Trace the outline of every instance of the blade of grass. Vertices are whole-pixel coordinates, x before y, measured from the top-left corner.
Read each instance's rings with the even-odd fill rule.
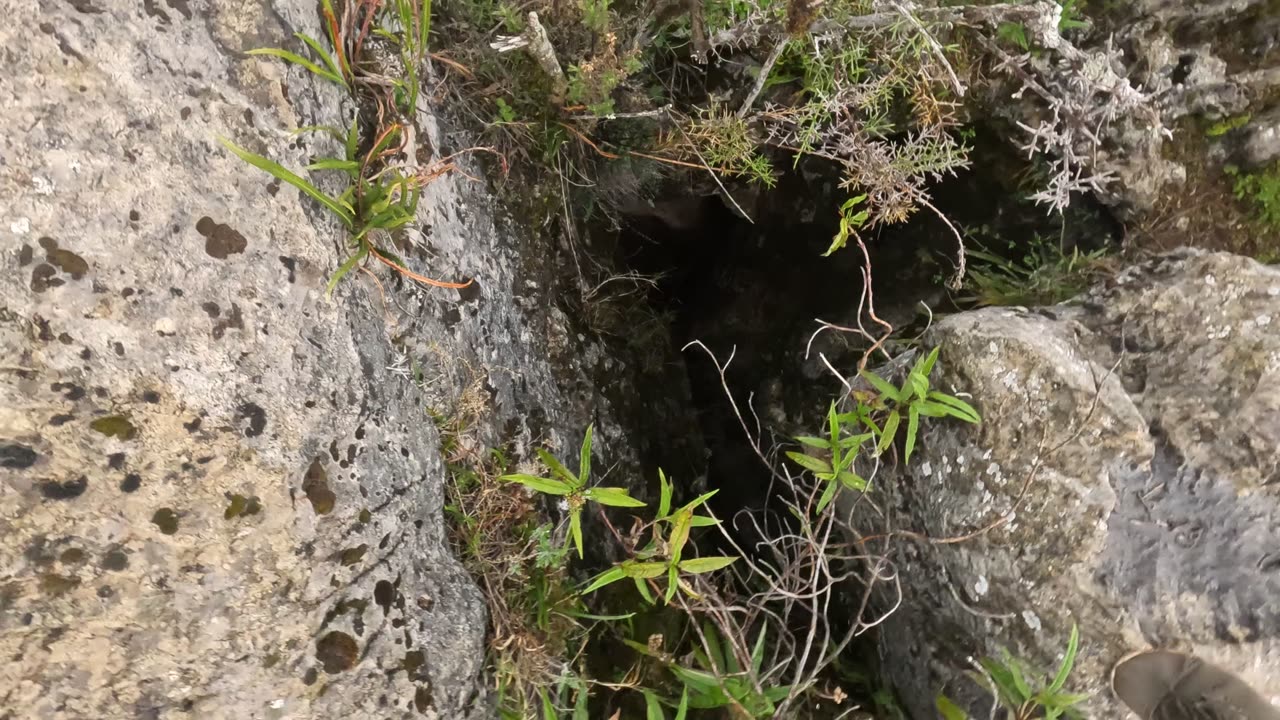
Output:
[[[304,33],[299,32],[294,34],[310,47],[325,63],[330,70],[336,81],[345,87],[347,84],[338,65],[334,60],[331,54],[326,51],[322,48],[317,40]]]
[[[326,299],[330,298],[334,289],[344,276],[357,266],[358,263],[368,255],[368,246],[365,245],[357,252],[348,258],[332,275],[326,287]]]
[[[325,79],[345,86],[345,82],[338,76],[308,60],[294,53],[278,48],[259,48],[246,52],[250,55],[263,55],[276,57],[298,65]]]
[[[219,137],[219,141],[242,160],[297,188],[334,212],[349,228],[353,225],[354,210],[324,193],[308,181],[288,170],[274,161],[241,148],[225,138]]]

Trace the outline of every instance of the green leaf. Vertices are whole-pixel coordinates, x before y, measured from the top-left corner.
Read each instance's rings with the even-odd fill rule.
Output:
[[[703,494],[699,496],[692,501],[683,506],[678,512],[691,511],[699,506],[703,504],[717,493],[718,489]]]
[[[868,433],[845,436],[839,442],[839,446],[846,450],[853,448],[859,448],[866,440],[871,439],[875,435]]]
[[[298,32],[294,34],[305,43],[324,61],[335,81],[342,85],[346,85],[345,78],[343,78],[341,70],[336,62],[330,53],[320,46],[319,42],[305,33]]]
[[[672,665],[668,668],[687,686],[698,692],[704,693],[720,689],[719,679],[709,673],[676,665]]]
[[[345,87],[345,81],[339,76],[292,52],[278,48],[259,48],[247,51],[248,55],[263,56],[273,56],[298,65],[310,71],[320,77]]]
[[[860,372],[860,376],[866,380],[882,395],[895,401],[899,399],[899,390],[878,375],[869,371],[864,370]]]
[[[1079,646],[1079,637],[1078,626],[1073,623],[1065,655],[1054,679],[1047,689],[1048,693],[1057,693],[1062,690],[1073,667]]]
[[[526,474],[510,474],[499,476],[500,480],[511,482],[515,482],[543,493],[559,496],[569,495],[574,490],[568,484],[556,479],[544,478]]]
[[[945,720],[969,720],[968,714],[943,694],[939,694],[935,701],[936,708]]]
[[[817,507],[817,512],[820,513],[832,502],[840,486],[837,482],[828,481],[823,493],[819,500]]]
[[[920,415],[927,417],[941,418],[952,417],[953,409],[947,406],[930,401],[917,401],[912,405],[916,407]]]
[[[578,478],[567,470],[552,454],[541,448],[535,448],[536,453],[540,459],[552,472],[565,480],[571,487],[578,488],[582,484]]]
[[[665,720],[665,714],[656,694],[650,690],[646,689],[640,689],[645,699],[646,709],[646,720]]]
[[[290,135],[299,135],[312,132],[325,132],[332,136],[336,141],[343,142],[344,138],[344,134],[339,128],[329,125],[311,125],[304,126],[288,131]]]
[[[626,577],[626,573],[622,566],[616,566],[597,575],[585,589],[580,594],[587,595],[601,588]]]
[[[799,436],[794,439],[805,445],[819,449],[827,450],[831,450],[831,444],[828,440],[811,436]]]
[[[660,483],[660,502],[657,514],[658,519],[664,518],[669,516],[673,489],[671,484],[667,479],[661,467],[658,472]]]
[[[688,689],[687,687],[682,690],[681,697],[674,720],[686,720],[689,704]]]
[[[692,574],[701,574],[721,569],[736,562],[737,557],[719,556],[713,557],[702,557],[684,560],[679,563],[680,570]]]
[[[919,421],[920,411],[916,404],[911,404],[908,409],[908,421],[905,442],[905,448],[904,461],[908,463],[915,446],[919,425]]]
[[[585,686],[579,686],[576,692],[575,703],[573,713],[573,720],[590,720],[588,712],[588,708],[589,692]]]
[[[833,449],[838,447],[839,437],[841,425],[834,401],[829,404],[828,414],[827,414],[829,438],[828,447]]]
[[[605,615],[593,614],[570,609],[569,610],[557,611],[566,616],[594,621],[607,622],[616,622],[628,620],[634,617],[637,613],[633,612],[611,615]]]
[[[721,523],[719,520],[711,517],[698,515],[693,515],[690,519],[690,523],[691,527],[704,527],[717,526]]]
[[[866,489],[867,484],[865,479],[853,472],[840,472],[838,476],[839,482],[846,487],[853,490],[862,491]]]
[[[578,475],[580,483],[584,483],[588,480],[590,471],[593,430],[593,425],[588,425],[580,451],[580,462]]]
[[[762,624],[751,654],[752,672],[758,675],[762,667],[764,658],[765,642],[767,634],[767,624]]]
[[[326,290],[325,294],[326,298],[331,297],[333,291],[342,278],[352,270],[361,261],[368,255],[368,245],[363,245],[358,252],[354,253],[335,270],[326,286]]]
[[[895,409],[891,412],[886,420],[881,437],[876,449],[878,453],[882,453],[891,445],[894,440],[901,418],[899,411]]]
[[[639,563],[632,561],[624,561],[619,567],[627,577],[639,579],[649,579],[658,577],[668,571],[668,564],[660,562],[647,562]]]
[[[359,118],[358,113],[353,119],[350,127],[347,133],[345,144],[346,158],[354,162],[357,158],[359,139]]]
[[[431,18],[432,0],[422,0],[421,10],[418,25],[418,31],[419,37],[416,51],[420,54],[426,53],[428,48],[428,41],[431,24]]]
[[[664,597],[664,603],[669,604],[673,598],[679,586],[678,565],[674,560],[669,566],[667,571],[668,579],[668,585]]]
[[[640,578],[634,578],[634,583],[638,591],[646,601],[651,605],[655,603],[655,599],[651,593],[646,582]]]
[[[1008,664],[1008,669],[1013,683],[1020,697],[1024,701],[1030,699],[1032,695],[1029,685],[1024,675],[1020,664],[1015,660],[1010,658]]]
[[[932,391],[927,395],[928,399],[935,402],[946,406],[958,412],[953,414],[954,416],[971,423],[977,423],[981,421],[979,413],[970,405],[964,401],[953,396],[937,391]]]
[[[606,506],[625,507],[644,507],[645,503],[637,499],[630,497],[626,489],[614,487],[595,487],[584,490],[583,495],[587,498]]]
[[[219,137],[219,141],[228,149],[244,161],[295,187],[316,200],[336,214],[349,227],[353,225],[354,212],[349,206],[345,206],[337,200],[327,195],[308,181],[288,170],[274,161],[241,148],[225,138]]]
[[[320,170],[329,170],[334,169],[346,171],[356,170],[360,167],[358,163],[351,161],[334,158],[324,158],[306,166],[307,171]]]
[[[735,674],[741,670],[731,660],[727,661],[721,645],[720,638],[714,626],[708,621],[703,621],[703,636],[706,641],[706,646],[710,653],[711,667],[714,672]]]
[[[792,451],[787,451],[786,455],[797,464],[815,473],[821,473],[830,474],[833,470],[828,462],[808,455],[803,453]]]
[[[581,527],[581,509],[570,508],[570,533],[574,541],[580,559],[584,557],[582,532]]]
[[[543,720],[557,720],[557,715],[555,707],[551,702],[544,688],[539,688],[538,692],[541,702]]]
[[[910,394],[905,388],[901,391],[901,395],[908,398],[912,396],[923,398],[927,395],[929,388],[929,384],[926,377],[914,371],[907,376],[907,383],[910,387]]]
[[[924,361],[918,365],[919,372],[926,379],[930,376],[938,358],[941,346],[936,346],[930,353]]]
[[[691,510],[681,510],[675,517],[668,544],[670,548],[672,564],[679,563],[682,550],[689,537],[693,514]]]
[[[792,686],[783,686],[768,688],[764,689],[764,697],[771,702],[777,702],[786,698],[791,694]]]

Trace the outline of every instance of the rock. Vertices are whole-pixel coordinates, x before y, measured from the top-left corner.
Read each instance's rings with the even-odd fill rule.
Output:
[[[1249,119],[1248,123],[1240,130],[1234,159],[1243,167],[1250,170],[1263,169],[1280,158],[1280,110],[1275,110]]]
[[[351,101],[339,88],[274,59],[245,56],[245,50],[274,45],[303,51],[293,32],[324,36],[311,0],[126,4],[85,0],[51,5],[19,4],[0,33],[8,50],[0,120],[0,260],[8,270],[0,281],[0,634],[0,706],[28,717],[377,718],[486,716],[483,597],[447,549],[442,509],[445,476],[439,439],[428,410],[457,423],[478,446],[507,445],[518,459],[536,442],[556,450],[576,446],[588,422],[596,421],[597,445],[624,484],[635,484],[637,423],[652,422],[694,438],[665,412],[669,400],[633,392],[633,364],[583,336],[554,302],[560,268],[501,215],[487,185],[450,173],[427,186],[401,255],[424,274],[477,281],[463,291],[420,288],[383,269],[351,273],[328,301],[324,285],[347,251],[341,228],[320,206],[230,155],[216,141],[221,135],[294,169],[335,150],[324,134],[289,135],[298,126],[348,123]],[[438,119],[421,112],[420,158],[475,144],[442,133]],[[485,172],[464,155],[455,159],[473,178]],[[627,401],[646,404],[643,422]]]
[[[244,49],[287,42],[295,26],[319,37],[313,2],[124,4],[94,1],[45,7],[22,5],[0,33],[11,48],[3,99],[4,280],[0,280],[0,458],[0,527],[7,541],[0,553],[0,647],[8,661],[0,672],[2,705],[27,717],[461,717],[471,703],[483,656],[484,614],[478,591],[445,548],[440,514],[442,465],[434,430],[423,421],[421,396],[410,384],[374,372],[393,363],[376,301],[326,302],[325,277],[339,260],[337,227],[285,188],[221,150],[215,136],[227,135],[296,167],[308,154],[289,146],[286,128],[338,119],[342,95],[276,63],[245,57]],[[426,651],[426,670],[414,678],[397,670],[410,650]],[[369,548],[356,563],[341,562],[352,548]],[[429,613],[413,604],[420,595],[436,598]]]
[[[934,386],[969,395],[984,417],[980,427],[948,421],[928,424],[909,468],[880,475],[873,498],[885,514],[859,518],[858,531],[870,536],[885,527],[924,534],[930,541],[900,537],[891,545],[903,591],[902,604],[881,627],[879,643],[887,673],[914,717],[934,717],[933,697],[941,689],[979,713],[987,693],[964,676],[969,657],[996,656],[1002,646],[1050,675],[1057,666],[1074,622],[1081,631],[1081,651],[1068,688],[1089,694],[1087,717],[1130,717],[1108,686],[1111,670],[1126,655],[1150,647],[1177,648],[1238,676],[1273,703],[1280,703],[1280,613],[1273,599],[1280,593],[1280,391],[1280,272],[1238,256],[1186,252],[1137,267],[1075,302],[1040,310],[988,309],[951,316],[931,329],[927,341],[943,346]]]

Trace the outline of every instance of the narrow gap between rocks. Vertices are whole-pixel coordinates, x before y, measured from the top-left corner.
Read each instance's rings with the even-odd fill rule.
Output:
[[[614,227],[596,227],[593,233],[614,267],[655,279],[643,295],[643,316],[662,319],[666,332],[650,334],[654,342],[668,342],[677,350],[697,340],[723,364],[732,357],[724,378],[752,432],[762,432],[761,449],[766,453],[789,434],[812,433],[840,386],[816,355],[821,352],[835,369],[852,376],[869,343],[850,334],[826,333],[805,352],[819,319],[843,325],[856,325],[863,285],[864,256],[855,244],[824,257],[838,226],[837,209],[847,197],[830,165],[804,161],[780,177],[776,189],[757,195],[741,189],[734,199],[754,220],[750,223],[718,194],[701,194],[684,187],[667,187],[653,199],[636,199]],[[1022,198],[1020,188],[1037,170],[992,133],[976,133],[971,169],[939,180],[930,191],[935,205],[962,234],[968,248],[1016,260],[1034,238],[1087,252],[1118,244],[1122,229],[1099,204],[1082,198],[1066,217],[1052,216]],[[707,451],[677,476],[687,494],[703,491],[695,477],[705,476],[707,489],[719,491],[709,504],[720,518],[731,518],[741,510],[764,510],[770,503],[770,471],[761,463],[727,397],[717,367],[702,349],[687,346],[675,362],[684,366],[661,374],[662,385],[638,390],[700,430]],[[954,274],[957,242],[954,232],[937,216],[922,211],[903,224],[865,233],[877,314],[894,325],[894,348],[918,335],[933,317],[973,306],[966,291],[949,290],[944,283]],[[852,664],[861,668],[874,661],[873,645],[854,645]],[[760,539],[741,523],[735,530],[740,546],[748,549]],[[670,378],[682,370],[686,375],[688,392]],[[656,437],[641,444],[657,447],[664,441]],[[661,424],[650,419],[641,423],[650,430]]]

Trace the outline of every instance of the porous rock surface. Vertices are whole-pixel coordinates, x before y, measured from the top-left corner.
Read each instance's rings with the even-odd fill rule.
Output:
[[[249,48],[282,45],[301,52],[294,30],[320,37],[315,3],[308,0],[24,2],[8,3],[1,34],[6,70],[0,82],[0,335],[0,536],[0,718],[484,717],[484,606],[478,590],[446,548],[441,510],[444,478],[439,438],[427,410],[466,421],[477,442],[572,446],[590,419],[614,462],[628,459],[614,408],[589,379],[603,368],[622,378],[628,370],[582,338],[548,296],[544,251],[528,249],[496,209],[485,184],[448,174],[426,189],[406,259],[425,275],[477,280],[466,290],[426,290],[375,267],[379,283],[356,271],[326,300],[325,284],[346,250],[341,228],[318,205],[230,155],[215,142],[218,134],[294,168],[333,150],[322,133],[294,137],[293,127],[349,122],[351,100],[338,88],[273,59],[245,56]],[[446,155],[436,119],[421,113],[420,158]]]
[[[1238,256],[1186,252],[1133,268],[1082,299],[1048,309],[990,308],[941,320],[926,339],[943,347],[934,382],[950,392],[968,393],[984,417],[980,427],[949,421],[927,424],[909,468],[876,479],[880,527],[923,534],[930,540],[896,537],[891,545],[903,591],[902,603],[883,625],[879,641],[888,674],[915,718],[934,717],[933,700],[940,688],[980,713],[985,690],[964,677],[970,657],[997,656],[1003,647],[1050,675],[1058,665],[1073,623],[1081,630],[1081,650],[1069,689],[1092,694],[1086,716],[1100,718],[1130,717],[1107,687],[1111,669],[1125,654],[1153,646],[1182,649],[1235,673],[1280,705],[1280,513],[1280,316],[1280,271]]]

